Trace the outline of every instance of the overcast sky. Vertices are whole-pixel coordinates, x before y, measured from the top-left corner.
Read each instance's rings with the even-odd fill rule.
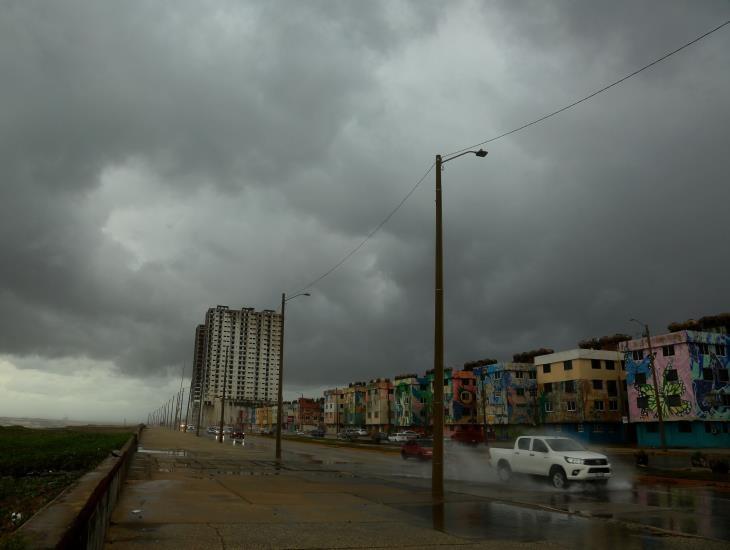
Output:
[[[32,2],[17,0],[0,3],[0,416],[65,417],[87,420],[141,420],[179,387],[182,365],[191,366],[194,330],[210,306],[278,308],[281,291],[296,291],[329,269],[369,233],[428,169],[435,156],[491,138],[582,97],[713,28],[730,17],[727,1],[641,2],[298,1]],[[446,364],[488,357],[503,359],[536,347],[571,348],[582,338],[637,330],[626,319],[638,316],[660,334],[669,322],[730,310],[728,235],[730,151],[730,25],[636,77],[552,119],[488,145],[488,158],[466,156],[445,166],[444,185]],[[397,214],[349,261],[287,307],[286,396],[313,394],[325,387],[433,367],[433,171]]]

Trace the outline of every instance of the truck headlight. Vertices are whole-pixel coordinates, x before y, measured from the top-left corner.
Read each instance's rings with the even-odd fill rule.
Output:
[[[567,457],[568,456],[564,457],[566,461],[567,462],[571,464],[584,464],[584,459],[579,458]]]

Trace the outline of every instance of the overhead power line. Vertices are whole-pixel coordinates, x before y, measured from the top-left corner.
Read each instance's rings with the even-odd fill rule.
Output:
[[[587,95],[563,107],[513,129],[496,136],[452,152],[445,154],[444,157],[458,154],[485,145],[521,131],[568,110],[614,87],[646,70],[707,37],[717,31],[730,24],[730,19],[679,47],[654,60],[638,69]],[[297,293],[309,289],[334,272],[362,248],[393,216],[405,203],[416,190],[432,170],[436,163],[432,163],[428,169],[403,198],[373,230],[355,247],[333,266],[308,284],[299,289]]]
[[[299,293],[312,287],[320,281],[335,271],[347,261],[351,257],[361,249],[392,217],[404,204],[416,190],[433,169],[435,163],[432,163],[427,170],[403,198],[373,230],[354,248],[349,252],[338,262],[328,270],[305,286],[295,292]]]
[[[580,104],[592,98],[629,79],[647,69],[665,60],[673,55],[705,38],[711,34],[730,24],[729,20],[676,49],[660,57],[627,75],[611,83],[572,103],[521,126],[494,137],[464,148],[449,153],[443,156],[448,156],[460,153],[495,141],[530,127]]]

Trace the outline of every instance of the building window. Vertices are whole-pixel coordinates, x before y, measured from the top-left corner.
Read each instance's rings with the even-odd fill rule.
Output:
[[[675,354],[674,347],[673,345],[664,345],[666,346],[662,346],[662,350],[663,356],[667,357],[676,355]]]
[[[553,412],[552,403],[551,401],[546,401],[545,404],[545,411],[546,413],[550,413]]]
[[[551,366],[550,364],[546,364],[544,365],[543,366],[543,373],[546,374],[551,372]]]
[[[603,388],[603,380],[594,379],[593,381],[592,379],[592,386],[594,390],[602,390]]]
[[[575,381],[571,380],[564,382],[564,389],[565,393],[575,393]]]
[[[618,392],[617,382],[613,380],[609,380],[608,382],[607,380],[607,392],[609,396],[617,396]]]
[[[525,392],[524,388],[516,388],[516,395],[521,397],[525,395]]]
[[[593,433],[603,433],[603,425],[598,423],[593,425]]]
[[[600,360],[596,359],[591,359],[591,368],[594,369],[601,369]]]
[[[529,371],[528,374],[528,378],[532,380],[535,380],[536,378],[536,371]]]
[[[576,410],[576,401],[572,400],[570,400],[566,402],[568,412],[575,412]]]
[[[716,344],[715,347],[716,351],[716,355],[723,356],[727,355],[726,354],[726,346],[723,344]]]
[[[665,397],[667,405],[670,406],[674,407],[681,406],[681,397],[680,395],[672,394],[674,395],[669,395]]]
[[[642,361],[644,357],[643,354],[643,350],[636,350],[632,351],[632,359],[635,361]]]
[[[524,372],[522,371],[517,371],[513,374],[515,374],[515,378],[523,378],[524,374]]]
[[[677,381],[678,379],[678,371],[675,369],[669,369],[665,370],[664,375],[666,381]]]
[[[645,385],[646,383],[646,373],[637,373],[635,376],[635,385]]]
[[[552,383],[545,383],[543,387],[544,391],[544,393],[551,393],[552,391]]]
[[[648,406],[648,397],[646,396],[639,396],[641,397],[637,397],[637,408],[642,409],[646,409]]]
[[[609,370],[615,370],[615,361],[611,360],[607,360],[605,361],[606,369]]]
[[[714,380],[713,373],[713,372],[711,368],[704,368],[702,369],[703,373],[703,380],[711,381]]]
[[[608,410],[611,411],[617,411],[618,409],[618,401],[614,399],[612,399],[608,401]]]
[[[681,421],[677,423],[678,431],[681,433],[691,433],[692,431],[692,423],[690,422],[685,421]]]
[[[494,378],[497,379],[501,379],[501,371],[498,371],[494,372]]]
[[[621,369],[622,371],[626,371],[626,364],[625,360],[621,360]]]
[[[583,433],[584,431],[584,426],[582,423],[578,423],[577,426],[577,430],[575,430],[579,433]]]
[[[572,365],[572,360],[568,360],[563,362],[563,367],[565,371],[572,370],[573,366]]]
[[[727,368],[721,368],[719,369],[718,370],[718,380],[722,382],[727,382],[730,380],[728,376],[729,372]]]
[[[595,400],[594,403],[594,410],[599,411],[603,411],[604,409],[604,401],[602,400]]]
[[[730,406],[730,394],[725,393],[721,395],[721,402],[723,406]]]

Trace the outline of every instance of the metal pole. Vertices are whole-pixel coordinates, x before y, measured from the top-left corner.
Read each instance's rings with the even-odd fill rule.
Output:
[[[442,212],[442,189],[441,182],[442,160],[441,155],[436,155],[436,215],[435,222],[436,226],[435,245],[435,315],[434,338],[434,397],[432,483],[432,495],[434,499],[441,501],[444,495],[443,482],[443,422],[444,418],[443,405],[443,387],[444,379],[443,356],[443,332],[444,328],[443,311],[443,271]]]
[[[277,461],[281,461],[281,420],[283,412],[283,382],[284,360],[284,342],[285,320],[285,312],[286,294],[282,292],[281,303],[281,331],[280,340],[279,363],[278,388],[277,405],[277,421],[276,434],[275,457]]]
[[[644,324],[645,332],[649,349],[650,364],[655,392],[655,399],[657,407],[657,413],[659,422],[660,440],[662,449],[666,451],[666,440],[661,399],[661,394],[660,394],[654,361],[654,357],[649,328],[648,324]]]
[[[219,443],[223,443],[224,416],[225,404],[226,393],[227,375],[228,366],[227,362],[228,356],[228,345],[225,349],[224,370],[224,376],[222,396],[221,405],[220,426],[219,433]]]

